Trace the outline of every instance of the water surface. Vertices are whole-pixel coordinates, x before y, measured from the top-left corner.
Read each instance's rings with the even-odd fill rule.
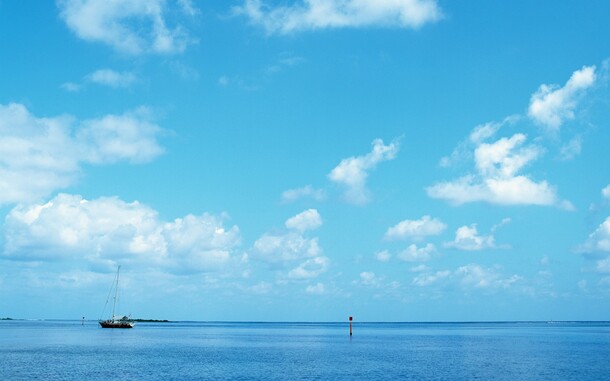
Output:
[[[64,321],[0,321],[0,380],[204,380],[345,380],[349,379],[378,380],[607,380],[610,373],[610,322],[572,322],[550,323],[545,322],[495,323],[354,323],[354,336],[350,338],[348,325],[344,323],[220,323],[214,322],[138,323],[134,329],[100,329],[96,322]]]

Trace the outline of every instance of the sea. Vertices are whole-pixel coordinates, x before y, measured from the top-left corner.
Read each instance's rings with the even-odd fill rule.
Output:
[[[180,322],[158,323],[138,323],[134,329],[101,329],[96,321],[22,320],[0,321],[0,380],[320,380],[610,380],[610,322],[489,322],[459,323],[353,323],[353,335],[349,336],[349,323]]]

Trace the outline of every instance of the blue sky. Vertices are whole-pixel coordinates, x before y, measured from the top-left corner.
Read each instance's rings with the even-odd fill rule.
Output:
[[[272,320],[343,321],[349,314],[362,321],[541,320],[607,320],[610,315],[610,131],[608,24],[610,5],[599,1],[555,1],[327,0],[238,0],[225,2],[177,0],[61,0],[54,2],[0,0],[0,214],[0,315],[27,318],[99,318],[117,265],[122,265],[121,311],[139,317],[196,320]]]

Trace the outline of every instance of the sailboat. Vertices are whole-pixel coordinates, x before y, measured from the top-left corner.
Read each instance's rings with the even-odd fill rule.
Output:
[[[113,306],[112,310],[112,314],[110,318],[106,320],[99,320],[99,323],[102,328],[133,328],[135,324],[130,318],[129,316],[125,316],[117,317],[115,314],[115,310],[118,296],[119,276],[120,270],[120,266],[118,266],[115,280],[109,294],[106,304],[107,305],[111,293],[114,288]]]

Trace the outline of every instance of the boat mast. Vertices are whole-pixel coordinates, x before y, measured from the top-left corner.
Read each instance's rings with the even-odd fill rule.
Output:
[[[119,264],[117,271],[116,281],[115,288],[115,293],[113,303],[112,320],[115,320],[115,309],[118,291],[119,275],[120,270],[120,266]]]

